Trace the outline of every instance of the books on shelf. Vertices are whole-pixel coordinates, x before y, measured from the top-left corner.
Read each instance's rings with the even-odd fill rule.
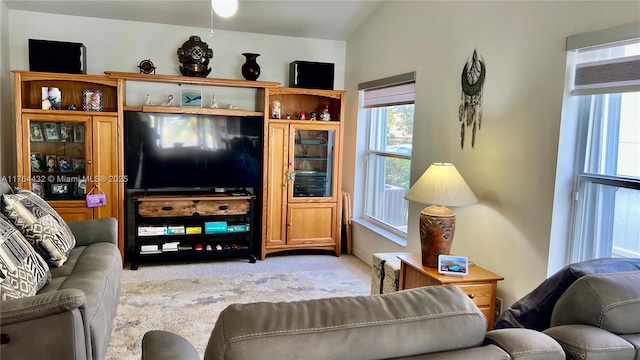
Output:
[[[162,251],[165,252],[169,252],[178,251],[179,247],[178,249],[180,243],[178,242],[167,242],[162,245]]]
[[[149,236],[166,235],[167,231],[167,227],[165,226],[151,225],[140,224],[138,227],[138,236]]]
[[[160,253],[162,252],[157,244],[154,244],[150,245],[141,245],[140,253],[143,254],[147,254]]]
[[[205,234],[219,233],[223,233],[227,232],[227,222],[225,221],[208,221],[210,222],[205,222]]]
[[[227,232],[246,232],[250,230],[250,225],[248,224],[237,224],[233,225],[228,225],[227,228]]]
[[[180,235],[185,234],[185,227],[182,225],[170,225],[168,226],[167,227],[167,235]]]
[[[202,227],[200,226],[188,226],[185,228],[186,234],[201,234],[202,232]]]

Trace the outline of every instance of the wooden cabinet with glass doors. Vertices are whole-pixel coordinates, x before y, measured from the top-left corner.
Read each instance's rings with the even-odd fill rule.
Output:
[[[269,253],[299,249],[312,249],[329,250],[340,256],[341,188],[341,172],[342,154],[341,121],[340,117],[344,110],[344,91],[279,88],[267,90],[268,94],[267,99],[270,110],[267,123],[267,150],[265,157],[265,198],[266,216],[264,216],[262,257]],[[301,111],[305,113],[305,119],[299,119]],[[316,116],[316,120],[309,120],[313,112]],[[320,121],[321,112],[325,114]]]
[[[121,159],[122,142],[118,132],[118,82],[103,76],[14,71],[15,81],[17,164],[17,172],[11,180],[19,187],[29,189],[43,197],[66,221],[74,221],[110,217],[118,218],[120,227],[123,221],[121,217],[123,205],[121,196],[126,179],[123,175]],[[94,207],[87,207],[86,196],[88,192],[105,194],[106,204]],[[52,87],[58,96],[55,108],[48,100]],[[118,244],[122,253],[124,244]],[[91,100],[97,101],[92,105]]]

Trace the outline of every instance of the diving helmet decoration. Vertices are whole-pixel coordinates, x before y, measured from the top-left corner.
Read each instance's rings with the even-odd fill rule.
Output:
[[[183,65],[179,67],[180,71],[183,76],[202,77],[208,76],[211,71],[211,67],[208,67],[209,61],[213,56],[213,52],[205,42],[201,41],[200,36],[193,35],[177,50],[178,60]]]
[[[465,127],[472,127],[471,142],[471,146],[474,147],[476,130],[481,128],[482,118],[482,90],[486,74],[486,68],[483,60],[479,58],[475,49],[474,50],[472,58],[466,62],[461,76],[462,90],[462,96],[461,103],[459,107],[459,120],[461,123],[461,148],[464,148],[465,136]]]

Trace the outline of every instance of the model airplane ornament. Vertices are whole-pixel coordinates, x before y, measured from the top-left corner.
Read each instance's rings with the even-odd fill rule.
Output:
[[[459,107],[459,120],[461,123],[461,148],[464,149],[465,135],[465,127],[472,127],[472,133],[471,146],[474,147],[476,130],[481,128],[482,116],[482,89],[486,74],[486,70],[484,62],[479,58],[475,49],[471,60],[466,62],[461,76],[462,90],[462,96],[461,103]]]

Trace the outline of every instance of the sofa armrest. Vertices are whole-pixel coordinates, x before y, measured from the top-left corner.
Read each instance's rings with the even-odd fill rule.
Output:
[[[86,246],[94,243],[103,242],[107,242],[112,243],[117,246],[118,232],[117,220],[114,218],[102,218],[96,219],[72,222],[68,222],[68,225],[76,238],[76,246]]]
[[[143,337],[142,344],[142,360],[199,360],[200,358],[195,348],[184,338],[176,334],[170,332],[157,330],[148,331]]]
[[[572,325],[563,325],[557,326],[544,330],[544,334],[548,335],[556,340],[563,348],[567,355],[567,359],[633,359],[636,352],[634,346],[623,338],[606,330],[592,326],[579,324]]]
[[[30,297],[6,300],[2,301],[0,308],[0,325],[8,325],[40,318],[76,309],[85,304],[86,298],[83,291],[75,289],[65,289],[48,293],[40,294]]]
[[[504,329],[492,330],[486,334],[485,343],[497,345],[510,355],[511,359],[516,360],[520,359],[551,360],[561,360],[565,359],[565,354],[562,347],[552,338],[540,332],[533,330],[521,328],[512,328],[510,329]]]

